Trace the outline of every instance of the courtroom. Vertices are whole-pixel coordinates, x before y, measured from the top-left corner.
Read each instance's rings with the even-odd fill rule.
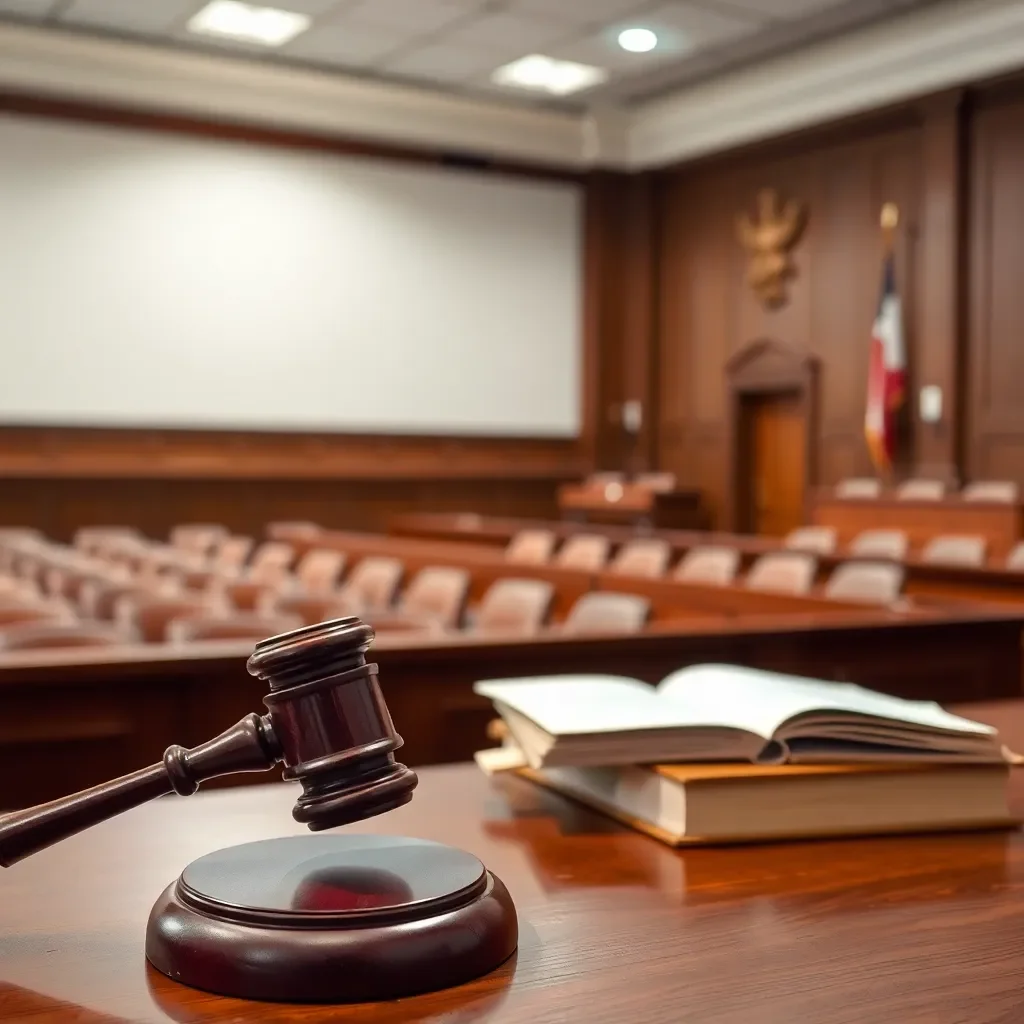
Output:
[[[1013,973],[1024,934],[1024,333],[1024,7],[1019,0],[0,0],[0,964],[0,1021],[15,1024],[422,1022],[570,1024],[1011,1024],[1024,1022],[1024,982]]]

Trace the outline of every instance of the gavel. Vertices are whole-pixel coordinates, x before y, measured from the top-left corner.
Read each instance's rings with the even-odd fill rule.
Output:
[[[408,802],[418,781],[414,772],[394,759],[394,751],[402,746],[377,681],[377,666],[366,662],[366,653],[374,637],[373,629],[354,616],[299,629],[258,643],[246,666],[250,674],[267,682],[271,691],[264,697],[267,715],[250,714],[215,738],[195,747],[169,746],[160,763],[78,793],[0,817],[0,865],[5,867],[91,826],[164,794],[192,795],[203,781],[234,773],[264,771],[284,763],[283,779],[297,781],[303,787],[292,816],[313,831],[333,828],[386,812]]]

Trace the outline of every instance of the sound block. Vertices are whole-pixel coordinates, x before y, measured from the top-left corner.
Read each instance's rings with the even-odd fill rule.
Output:
[[[472,855],[443,845],[415,839],[363,835],[337,836],[314,835],[283,838],[247,844],[212,853],[191,863],[155,904],[147,926],[146,955],[155,968],[176,981],[217,994],[258,1000],[323,1003],[381,1001],[456,985],[490,972],[514,953],[518,939],[516,911],[505,886]]]

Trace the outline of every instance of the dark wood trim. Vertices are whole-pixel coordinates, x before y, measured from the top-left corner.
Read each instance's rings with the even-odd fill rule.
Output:
[[[270,433],[266,432],[27,427],[0,427],[0,476],[23,479],[161,479],[358,480],[428,479],[433,480],[543,478],[559,481],[578,478],[586,470],[577,439],[416,435]]]
[[[819,432],[818,360],[811,354],[799,352],[775,340],[765,338],[750,342],[734,354],[726,364],[728,457],[729,505],[729,530],[737,530],[741,521],[744,484],[750,477],[749,461],[745,457],[742,433],[743,404],[745,400],[766,396],[795,395],[799,399],[805,421],[805,459],[804,504],[806,520],[810,495],[817,484],[818,470],[817,451]]]

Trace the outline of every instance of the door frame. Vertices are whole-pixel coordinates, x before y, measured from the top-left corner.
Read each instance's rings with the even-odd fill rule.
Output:
[[[798,400],[804,420],[805,432],[804,472],[804,522],[808,521],[810,495],[817,485],[818,473],[817,453],[819,426],[819,360],[812,354],[798,351],[786,344],[771,338],[760,338],[746,344],[731,356],[725,366],[727,394],[728,472],[728,530],[737,532],[743,520],[743,499],[752,476],[751,453],[745,437],[745,418],[752,400],[792,396]]]

